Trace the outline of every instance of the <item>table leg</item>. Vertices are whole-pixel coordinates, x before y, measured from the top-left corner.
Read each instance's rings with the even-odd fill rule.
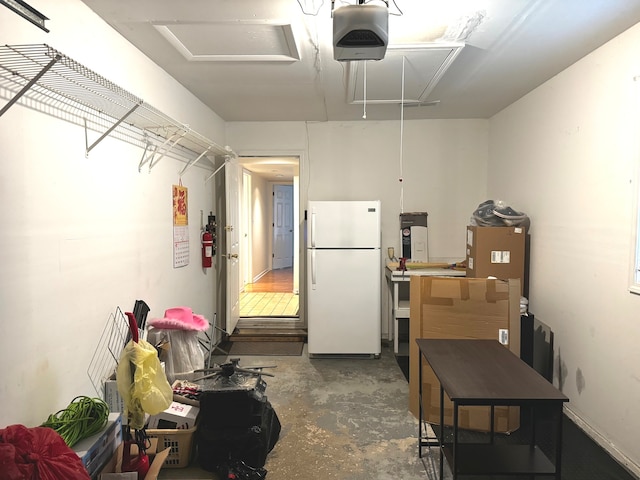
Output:
[[[419,458],[422,458],[423,433],[423,400],[422,396],[423,392],[423,384],[422,380],[423,362],[421,356],[419,358],[419,376],[418,374],[419,382],[419,436]]]
[[[536,443],[536,410],[535,406],[532,405],[527,408],[530,408],[530,424],[531,432],[530,445],[533,447],[531,448],[535,447]]]
[[[491,424],[490,433],[490,443],[492,444],[494,443],[495,425],[495,406],[492,404],[490,407],[490,426]]]
[[[444,464],[444,427],[444,389],[441,384],[440,389],[440,424],[439,445],[440,455],[439,476],[440,480],[443,480]]]
[[[452,472],[453,480],[457,479],[457,469],[458,432],[458,404],[454,400],[453,405],[453,435]]]
[[[557,480],[561,480],[561,466],[562,436],[562,428],[563,416],[562,414],[563,410],[563,404],[560,402],[558,407],[556,413],[558,420],[557,424],[556,445],[556,451],[555,466],[556,474],[555,476]]]

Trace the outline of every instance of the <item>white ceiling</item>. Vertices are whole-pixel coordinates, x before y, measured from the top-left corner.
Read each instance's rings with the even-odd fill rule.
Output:
[[[489,118],[562,70],[633,25],[640,22],[640,0],[389,0],[389,46],[384,60],[364,62],[338,62],[333,59],[331,0],[134,0],[83,0],[91,9],[227,121],[337,121],[368,120],[451,118]],[[336,8],[359,0],[334,0]]]
[[[278,183],[287,183],[292,181],[293,177],[299,175],[299,161],[298,157],[239,157],[239,163],[245,168],[258,175],[267,181]]]

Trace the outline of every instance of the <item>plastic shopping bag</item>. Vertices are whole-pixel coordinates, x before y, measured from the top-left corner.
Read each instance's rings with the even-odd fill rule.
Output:
[[[116,374],[116,378],[118,390],[123,399],[129,426],[134,429],[143,429],[145,413],[156,415],[169,407],[173,399],[173,392],[159,361],[155,347],[143,339],[129,341],[121,354]]]
[[[40,427],[28,428],[23,425],[10,425],[4,429],[0,429],[0,480],[90,480],[89,475],[84,467],[80,458],[72,449],[68,447],[60,435],[52,429],[47,427]]]

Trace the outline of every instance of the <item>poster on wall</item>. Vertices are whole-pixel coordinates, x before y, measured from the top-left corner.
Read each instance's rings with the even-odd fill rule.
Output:
[[[173,220],[173,234],[174,268],[185,266],[189,264],[189,243],[188,220],[188,189],[180,184],[180,185],[172,185]]]

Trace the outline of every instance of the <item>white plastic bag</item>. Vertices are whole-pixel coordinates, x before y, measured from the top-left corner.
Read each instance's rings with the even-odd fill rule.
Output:
[[[163,329],[150,328],[148,332],[148,338],[155,346],[165,342],[169,344],[164,355],[161,355],[165,365],[165,372],[170,383],[179,378],[181,374],[190,373],[196,370],[204,368],[205,357],[204,352],[199,342],[198,337],[199,332],[191,330]]]

